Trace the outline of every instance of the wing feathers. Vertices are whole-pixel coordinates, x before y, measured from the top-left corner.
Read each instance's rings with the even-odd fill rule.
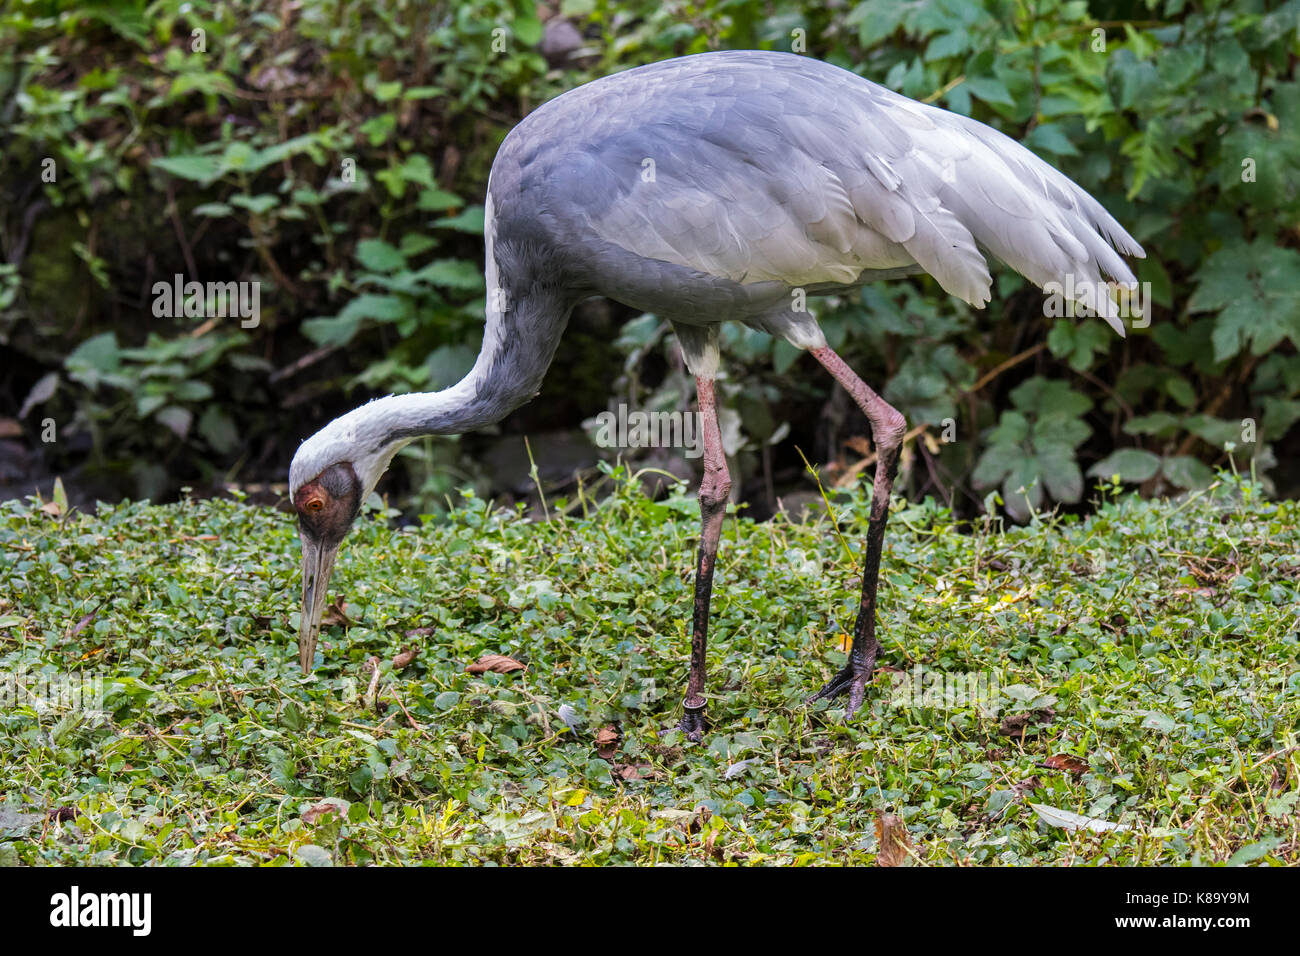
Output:
[[[792,286],[857,283],[864,274],[920,265],[951,293],[979,307],[989,301],[991,280],[984,252],[992,253],[1040,286],[1058,281],[1075,290],[1078,301],[1119,325],[1104,280],[1136,281],[1122,255],[1143,256],[1142,249],[1094,198],[1020,144],[974,120],[916,102],[846,72],[789,56],[750,70],[745,59],[730,56],[728,70],[699,68],[689,88],[673,88],[657,119],[644,104],[654,97],[654,86],[637,86],[646,123],[622,126],[582,156],[604,167],[583,181],[602,185],[585,194],[578,185],[569,200],[587,210],[588,221],[601,238],[642,256],[659,259],[746,284],[777,280]],[[642,174],[643,156],[655,160],[655,175],[648,182]]]

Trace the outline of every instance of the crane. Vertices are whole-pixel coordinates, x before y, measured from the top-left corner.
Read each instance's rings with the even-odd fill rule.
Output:
[[[848,71],[802,55],[730,50],[667,60],[608,76],[566,92],[533,111],[507,135],[492,164],[485,203],[486,322],[478,360],[462,380],[442,391],[381,397],[335,419],[300,445],[290,467],[290,492],[299,523],[303,578],[299,650],[304,674],[312,669],[326,591],[340,544],[397,450],[417,437],[461,433],[498,421],[537,394],[574,306],[599,295],[669,320],[696,385],[703,440],[703,474],[698,493],[702,525],[696,561],[689,674],[679,727],[694,741],[705,732],[706,652],[713,573],[731,482],[721,440],[714,387],[719,368],[719,326],[734,319],[810,352],[866,415],[877,451],[860,600],[848,662],[811,700],[847,694],[846,720],[861,706],[880,645],[876,633],[877,584],[891,492],[906,420],[831,350],[802,297],[841,293],[877,280],[928,272],[949,293],[979,308],[991,299],[987,252],[1041,286],[1062,282],[1069,296],[1125,334],[1105,277],[1130,288],[1136,280],[1120,253],[1142,258],[1143,249],[1093,197],[1014,140],[972,119],[909,99]]]

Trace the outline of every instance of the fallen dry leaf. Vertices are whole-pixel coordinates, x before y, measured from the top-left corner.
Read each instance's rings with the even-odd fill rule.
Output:
[[[901,817],[895,814],[878,813],[875,825],[878,846],[876,866],[892,867],[904,865],[909,859],[912,846],[908,832]]]
[[[866,456],[871,454],[871,447],[869,441],[863,436],[852,436],[842,443],[848,448],[860,455]]]
[[[1055,754],[1047,758],[1042,765],[1048,769],[1061,770],[1077,775],[1081,775],[1089,771],[1090,767],[1086,761],[1076,756],[1065,754]]]
[[[331,604],[327,605],[321,620],[321,627],[340,625],[348,628],[355,623],[346,613],[347,606],[340,596]]]
[[[486,672],[507,673],[524,670],[525,665],[514,659],[500,654],[487,654],[482,656],[474,663],[466,666],[466,672],[472,674],[481,674]]]
[[[419,655],[420,651],[419,647],[414,645],[398,653],[393,659],[391,667],[395,670],[402,670],[411,664]]]
[[[1035,723],[1050,723],[1055,717],[1054,711],[1050,706],[1031,712],[1011,715],[1003,719],[1000,725],[1000,733],[1005,736],[1022,738],[1036,735],[1039,731],[1030,724]]]
[[[1011,790],[1016,794],[1020,796],[1033,792],[1043,786],[1041,781],[1036,775],[1021,781],[1016,782],[1011,785]]]
[[[655,773],[651,764],[647,763],[640,764],[616,764],[612,769],[613,775],[619,779],[627,781],[653,778]]]
[[[370,674],[369,683],[364,698],[364,704],[367,709],[374,708],[377,712],[382,714],[381,703],[377,697],[378,686],[381,674],[380,669],[380,659],[376,656],[372,656],[364,663],[362,671]]]
[[[1083,815],[1070,811],[1042,804],[1029,803],[1041,820],[1051,826],[1073,831],[1086,829],[1094,832],[1125,831],[1131,829],[1131,825],[1116,823]]]
[[[314,824],[327,814],[332,813],[341,815],[344,808],[340,800],[326,800],[310,807],[301,814],[303,822],[309,824]]]
[[[98,612],[98,608],[86,614],[73,626],[67,634],[65,638],[70,639],[75,637],[83,631],[97,616]]]
[[[600,729],[595,736],[595,740],[598,756],[606,760],[612,760],[616,754],[619,738],[619,734],[613,726],[609,725]]]
[[[1000,733],[1005,736],[1024,736],[1027,728],[1032,719],[1032,715],[1028,713],[1022,713],[1014,715],[1010,715],[1002,720],[999,729]]]

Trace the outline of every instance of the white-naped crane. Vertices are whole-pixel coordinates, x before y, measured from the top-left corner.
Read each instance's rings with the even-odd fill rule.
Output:
[[[736,320],[807,349],[850,394],[870,423],[877,454],[858,615],[848,664],[811,699],[848,694],[846,717],[859,708],[877,656],[876,591],[891,490],[905,428],[904,417],[867,385],[829,347],[813,315],[797,307],[803,296],[841,293],[877,280],[926,272],[950,293],[979,308],[990,300],[989,253],[1040,286],[1058,282],[1082,305],[1125,333],[1105,279],[1131,287],[1136,279],[1119,253],[1141,257],[1144,251],[1094,198],[1014,140],[972,119],[911,100],[845,70],[799,55],[735,50],[701,54],[636,68],[580,86],[537,108],[506,137],[492,165],[485,205],[487,313],[481,353],[464,380],[440,392],[381,397],[336,419],[300,445],[291,465],[290,488],[304,551],[299,663],[311,670],[330,576],[340,544],[397,450],[417,437],[463,433],[499,420],[537,394],[574,305],[598,294],[669,319],[697,385],[704,449],[690,670],[680,728],[695,740],[705,729],[706,645],[714,562],[731,483],[722,446],[714,393],[721,323]]]

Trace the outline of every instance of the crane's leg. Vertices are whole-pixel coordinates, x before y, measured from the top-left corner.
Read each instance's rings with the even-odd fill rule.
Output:
[[[891,492],[906,426],[904,417],[870,388],[828,346],[811,350],[813,355],[848,392],[869,420],[877,455],[865,554],[861,599],[848,664],[822,689],[808,701],[837,696],[847,691],[849,695],[845,713],[847,717],[855,713],[863,701],[866,683],[871,679],[880,645],[876,635],[876,605],[879,570]]]
[[[690,669],[683,717],[679,726],[689,739],[699,741],[705,730],[706,650],[713,574],[722,525],[731,487],[731,481],[722,444],[712,378],[696,377],[702,431],[704,473],[699,490],[702,525],[696,573]]]

